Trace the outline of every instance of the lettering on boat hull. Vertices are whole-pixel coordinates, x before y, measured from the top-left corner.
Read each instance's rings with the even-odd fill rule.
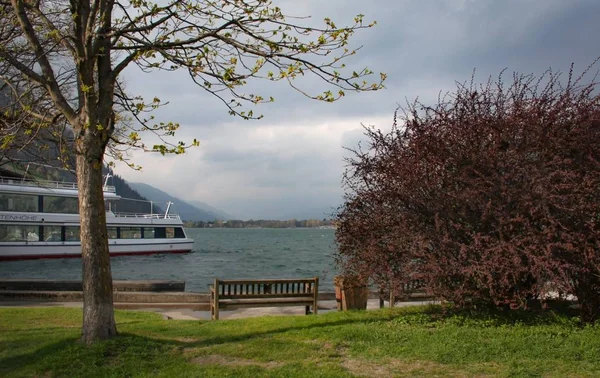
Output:
[[[34,215],[20,214],[0,214],[0,220],[22,221],[36,221],[38,220],[38,216]]]

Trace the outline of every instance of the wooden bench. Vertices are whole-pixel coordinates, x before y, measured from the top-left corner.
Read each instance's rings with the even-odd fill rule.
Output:
[[[210,297],[211,319],[219,320],[219,309],[226,309],[260,307],[301,306],[305,306],[305,313],[310,315],[310,309],[312,305],[312,313],[317,314],[318,287],[319,277],[304,279],[271,279],[249,280],[220,280],[216,278],[213,285],[210,285]]]
[[[420,280],[414,280],[404,284],[403,292],[402,296],[398,294],[387,289],[380,288],[379,292],[379,296],[380,308],[384,308],[384,301],[389,300],[389,307],[394,307],[395,303],[403,301],[408,301],[412,300],[417,301],[434,300],[435,298],[430,295],[426,294],[424,290],[424,282]]]

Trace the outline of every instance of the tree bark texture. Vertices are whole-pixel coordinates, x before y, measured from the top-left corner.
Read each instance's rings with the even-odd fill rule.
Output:
[[[103,160],[103,152],[101,148],[82,148],[78,144],[77,166],[77,175],[79,190],[80,232],[82,255],[83,299],[83,316],[82,341],[89,345],[95,341],[107,339],[117,334],[113,308],[113,296],[112,279],[106,225],[106,217],[103,193],[103,178],[102,174]],[[86,142],[83,140],[78,140],[77,144]]]

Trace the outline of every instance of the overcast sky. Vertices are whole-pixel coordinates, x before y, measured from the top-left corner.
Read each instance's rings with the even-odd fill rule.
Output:
[[[476,68],[476,81],[483,81],[505,68],[510,72],[542,74],[549,67],[567,72],[572,61],[579,73],[600,55],[600,0],[373,0],[369,2],[354,0],[274,0],[286,14],[312,17],[316,22],[330,16],[337,25],[350,24],[355,14],[364,13],[366,21],[377,20],[377,27],[357,33],[351,44],[363,47],[349,65],[356,69],[367,66],[374,71],[388,73],[386,89],[376,92],[347,95],[342,101],[332,104],[323,104],[304,98],[283,83],[257,82],[252,86],[275,98],[275,103],[258,108],[265,117],[258,121],[246,121],[229,116],[223,105],[196,87],[183,72],[145,74],[129,68],[125,75],[128,91],[150,97],[157,96],[171,103],[156,114],[161,120],[179,122],[178,140],[198,139],[202,144],[183,155],[166,157],[140,152],[133,154],[134,161],[144,167],[139,173],[118,164],[116,171],[128,181],[147,183],[185,200],[199,200],[243,219],[275,218],[279,219],[321,217],[342,202],[341,178],[344,168],[345,146],[354,147],[362,135],[361,123],[389,129],[396,105],[418,96],[423,102],[434,103],[439,92],[453,89],[455,81],[466,82]]]

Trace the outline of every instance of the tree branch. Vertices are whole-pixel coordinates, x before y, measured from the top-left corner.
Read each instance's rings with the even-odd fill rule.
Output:
[[[11,0],[12,5],[16,11],[16,16],[27,39],[36,56],[41,68],[45,79],[39,84],[44,84],[55,103],[70,122],[75,123],[76,114],[64,97],[56,81],[52,67],[38,38],[25,11],[24,0]]]

